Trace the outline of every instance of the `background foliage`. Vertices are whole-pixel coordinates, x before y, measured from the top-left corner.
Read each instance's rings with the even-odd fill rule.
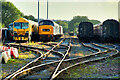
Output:
[[[76,32],[77,27],[80,23],[81,22],[86,22],[84,21],[92,22],[94,24],[99,24],[101,22],[97,20],[89,20],[87,16],[74,16],[72,20],[68,23],[68,28],[69,32]]]
[[[9,2],[2,2],[2,22],[5,26],[6,28],[9,24],[10,23],[11,23],[17,19],[23,16],[23,13],[19,12],[21,11],[19,10],[15,7],[13,3]]]

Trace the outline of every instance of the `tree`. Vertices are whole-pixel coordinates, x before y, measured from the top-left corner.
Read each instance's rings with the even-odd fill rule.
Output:
[[[73,19],[68,23],[68,27],[69,31],[73,31],[75,27],[74,24],[86,21],[89,21],[88,17],[84,16],[77,16],[73,17]]]
[[[4,28],[6,26],[0,22],[0,28]]]
[[[74,17],[73,18],[68,24],[69,33],[70,32],[77,32],[76,29],[77,31],[77,27],[80,23],[81,22],[87,22],[85,21],[93,23],[93,25],[98,24],[101,22],[97,20],[89,20],[87,16],[76,16]]]
[[[78,22],[77,21],[74,25],[74,33],[77,33],[77,30],[80,23]]]
[[[23,13],[19,12],[21,11],[19,10],[15,7],[13,3],[9,2],[2,2],[2,23],[6,25],[4,26],[8,27],[9,24],[13,22],[17,19],[23,16]]]
[[[24,14],[24,18],[29,19],[27,20],[31,20],[37,22],[38,21],[37,18],[36,20],[34,16],[30,15],[29,16],[25,15]]]
[[[88,21],[94,24],[92,25],[98,24],[101,22],[97,20],[90,20]]]

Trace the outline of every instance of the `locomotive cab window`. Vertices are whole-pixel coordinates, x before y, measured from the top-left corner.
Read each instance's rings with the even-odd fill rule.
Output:
[[[21,23],[19,22],[15,22],[14,24],[14,28],[19,29],[21,29]]]
[[[14,24],[14,28],[19,29],[27,29],[28,27],[28,23],[19,22],[15,22]]]
[[[54,23],[52,21],[48,20],[42,20],[44,21],[40,21],[39,24],[40,25],[50,25],[54,26]]]
[[[27,29],[28,27],[28,23],[22,23],[22,29]]]

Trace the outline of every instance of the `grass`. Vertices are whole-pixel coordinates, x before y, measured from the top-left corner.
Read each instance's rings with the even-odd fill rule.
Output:
[[[120,62],[120,56],[119,58],[111,59],[113,60],[109,59],[106,59],[107,66],[108,65],[111,63],[112,64],[117,64],[115,63],[119,64]]]
[[[0,46],[3,46],[3,43],[0,43]]]
[[[93,74],[98,71],[98,70],[95,65],[91,66],[87,66],[87,68],[85,64],[84,64],[82,65],[81,65],[77,67],[73,68],[75,69],[71,69],[67,72],[68,76],[67,74],[66,78],[79,78],[85,76],[89,78],[93,75],[91,74]]]
[[[42,52],[42,54],[45,54],[45,52]]]
[[[33,55],[34,56],[32,53],[32,51],[28,51],[30,52],[20,53],[18,58],[20,59],[24,59],[31,58],[29,57]]]
[[[26,59],[30,57],[27,55],[19,55],[19,57],[17,58],[22,59]]]
[[[27,61],[15,59],[10,59],[7,64],[19,63],[25,63]]]
[[[19,53],[23,52],[21,50],[19,46],[18,53]]]
[[[32,51],[29,51],[29,54],[32,54]]]
[[[9,74],[6,72],[2,72],[2,77],[4,77]]]

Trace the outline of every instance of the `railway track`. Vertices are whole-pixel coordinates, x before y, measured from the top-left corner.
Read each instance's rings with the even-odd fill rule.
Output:
[[[70,40],[68,47],[68,48],[63,55],[62,59],[57,61],[49,62],[50,63],[41,64],[29,67],[30,68],[23,68],[20,72],[19,70],[16,74],[12,73],[15,74],[10,76],[11,77],[6,77],[5,79],[15,80],[16,79],[20,79],[24,78],[24,77],[40,71],[42,71],[46,69],[48,69],[52,67],[54,67],[54,70],[50,70],[52,73],[50,77],[49,75],[49,79],[52,80],[58,77],[58,75],[59,75],[66,72],[68,70],[75,67],[76,66],[83,64],[85,64],[101,61],[111,57],[115,57],[119,55],[120,55],[118,50],[114,47],[114,49],[113,49],[106,47],[101,46],[94,43],[93,45],[97,46],[98,47],[106,49],[107,50],[102,52],[100,49],[96,48],[94,48],[88,45],[85,45],[83,42],[82,45],[84,46],[91,49],[96,51],[96,52],[90,55],[82,57],[74,58],[70,59],[66,59],[66,58],[68,54],[70,49],[71,42]]]
[[[40,64],[39,61],[45,59],[52,51],[53,53],[55,49],[61,45],[59,44],[62,44],[65,39],[66,38],[63,39],[55,46],[50,50],[48,50],[45,54],[41,54],[41,56],[39,57],[27,64],[23,67],[18,70],[12,74],[6,77],[5,80],[9,80],[12,76],[19,72],[23,70],[31,67],[36,65]],[[20,47],[22,47],[27,48],[25,47],[32,49],[38,49],[39,51],[39,48],[32,47],[24,46],[20,45]],[[17,46],[15,45],[10,45],[13,46]],[[18,44],[18,46],[19,46],[19,45]],[[58,51],[58,53],[59,53],[59,52]]]
[[[117,54],[113,54],[110,56],[106,55],[113,51],[115,50],[110,50],[106,52],[98,52],[88,56],[82,57],[71,59],[67,59],[62,62],[61,66],[61,70],[57,71],[55,70],[54,74],[55,73],[56,73],[53,77],[53,74],[51,78],[50,76],[50,80],[52,80],[56,78],[56,77],[64,72],[69,69],[79,65],[82,64],[90,63],[91,62],[95,62],[107,59],[107,58],[114,57],[119,54],[117,53],[119,52],[115,51],[116,53]],[[44,67],[46,69],[45,67],[47,66],[47,68],[50,68],[52,66],[59,65],[57,64],[61,61],[54,61],[56,62],[52,62],[40,65],[33,67],[32,68],[33,72],[32,73],[35,71],[36,72],[40,70],[38,69],[42,70],[43,69],[40,69]],[[101,54],[105,56],[103,57],[99,57],[99,59],[96,59],[96,56],[102,55]],[[20,73],[27,72],[30,70],[28,69],[22,72]],[[58,70],[57,67],[56,69]]]

